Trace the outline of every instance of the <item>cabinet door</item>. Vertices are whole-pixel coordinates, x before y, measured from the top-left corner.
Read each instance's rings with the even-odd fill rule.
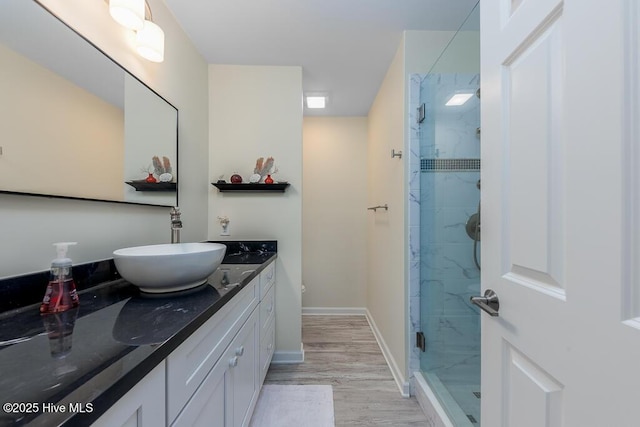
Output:
[[[226,378],[229,368],[227,357],[223,356],[221,358],[207,376],[196,392],[172,425],[172,427],[225,427],[225,384]]]
[[[165,365],[164,361],[157,366],[98,419],[91,427],[156,427],[165,425]]]
[[[255,278],[218,312],[167,357],[167,384],[168,422],[172,423],[204,380],[207,375],[223,354],[245,322],[254,310],[258,303],[257,293],[259,279]]]
[[[233,427],[248,426],[258,396],[258,367],[257,360],[258,352],[257,343],[259,331],[258,326],[258,310],[255,310],[233,340],[172,425],[172,427]]]
[[[272,286],[261,301],[259,305],[260,315],[260,339],[263,340],[266,335],[272,321],[275,316],[275,288],[276,287]]]
[[[272,358],[274,352],[275,342],[275,322],[273,318],[268,324],[267,331],[261,339],[259,354],[260,362],[260,378],[259,387],[261,387],[263,383],[269,368]]]
[[[255,310],[242,329],[231,344],[228,351],[228,361],[229,367],[227,389],[227,427],[247,427],[257,400],[259,389],[259,345],[258,310]]]

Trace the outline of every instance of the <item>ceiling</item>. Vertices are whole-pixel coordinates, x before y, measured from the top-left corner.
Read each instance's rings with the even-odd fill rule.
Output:
[[[304,115],[351,116],[366,116],[377,93],[400,42],[403,30],[457,30],[479,0],[164,0],[179,23],[208,63],[215,64],[301,66],[303,70],[303,91],[326,93],[330,100],[325,110],[305,110]]]

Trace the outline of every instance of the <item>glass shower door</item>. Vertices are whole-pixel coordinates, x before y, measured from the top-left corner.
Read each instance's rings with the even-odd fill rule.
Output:
[[[420,306],[421,327],[425,336],[426,348],[420,359],[421,371],[455,426],[478,426],[480,422],[480,321],[478,309],[470,303],[470,296],[480,295],[480,229],[479,225],[480,175],[480,97],[478,10],[477,6],[433,68],[420,82],[420,101],[424,104],[425,118],[420,125]]]

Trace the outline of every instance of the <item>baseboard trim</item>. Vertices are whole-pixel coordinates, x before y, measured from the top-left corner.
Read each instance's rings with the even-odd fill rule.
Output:
[[[270,364],[299,364],[304,362],[304,353],[303,344],[301,344],[301,350],[296,352],[276,351],[274,353]]]
[[[365,310],[366,318],[373,332],[374,336],[389,367],[396,383],[403,397],[410,397],[410,385],[408,381],[406,381],[403,374],[399,368],[388,347],[381,333],[371,315],[368,309]]]
[[[302,307],[302,315],[357,315],[366,316],[366,309],[363,307]]]

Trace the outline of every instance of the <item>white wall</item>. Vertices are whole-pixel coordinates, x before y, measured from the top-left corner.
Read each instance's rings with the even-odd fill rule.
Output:
[[[234,240],[251,239],[278,240],[278,258],[276,262],[276,348],[275,361],[301,358],[302,205],[302,69],[297,67],[210,65],[209,69],[209,145],[209,182],[215,182],[221,174],[229,182],[229,176],[237,171],[247,182],[253,171],[257,158],[273,156],[279,171],[273,179],[289,181],[290,185],[285,193],[268,194],[260,193],[221,193],[209,183],[209,240]],[[221,237],[217,216],[228,216],[230,236]]]
[[[303,181],[305,191],[303,195],[303,280],[306,290],[302,299],[303,307],[336,309],[353,307],[362,308],[366,306],[366,274],[367,166],[367,117],[305,117],[303,124]]]
[[[206,240],[207,219],[208,163],[207,121],[208,117],[207,78],[207,66],[161,0],[150,0],[154,19],[164,30],[166,38],[165,62],[158,64],[149,62],[137,56],[130,45],[132,33],[119,26],[109,17],[107,2],[76,0],[41,0],[52,10],[179,109],[180,178],[179,191],[180,204],[183,212],[183,241]],[[167,242],[170,238],[168,208],[9,195],[0,195],[0,278],[48,269],[54,253],[51,243],[58,241],[78,241],[79,245],[70,250],[70,257],[77,263],[110,257],[113,250],[122,246]]]
[[[404,41],[403,39],[369,113],[368,181],[368,206],[388,204],[388,211],[380,210],[371,213],[367,219],[368,231],[368,273],[367,306],[370,316],[377,327],[395,365],[395,375],[405,375],[405,314],[404,264],[405,248],[404,223],[404,197],[405,189],[403,161],[396,158],[391,158],[391,149],[403,150],[404,114]],[[404,377],[398,379],[404,382]]]
[[[409,172],[408,103],[409,77],[411,73],[426,73],[431,67],[455,33],[447,31],[439,32],[406,31],[369,113],[369,136],[367,161],[368,173],[368,205],[388,204],[389,212],[379,211],[369,216],[367,230],[368,245],[367,260],[368,269],[367,306],[369,315],[383,342],[383,349],[388,359],[397,382],[407,392],[409,346],[411,341],[409,336],[408,251],[408,186]],[[402,161],[391,157],[391,149],[404,151]]]

